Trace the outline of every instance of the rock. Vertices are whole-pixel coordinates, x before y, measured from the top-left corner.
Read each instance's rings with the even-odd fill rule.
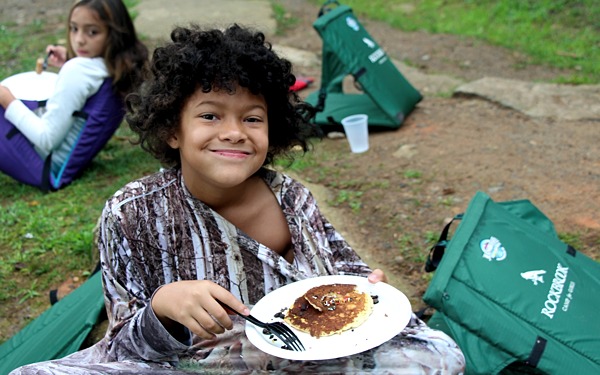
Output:
[[[393,156],[397,158],[411,159],[412,158],[417,154],[416,145],[412,144],[406,144],[401,146],[398,150],[393,153]]]
[[[567,85],[529,82],[510,79],[491,77],[486,77],[481,79],[461,85],[454,91],[454,95],[478,96],[516,110],[533,117],[553,117],[568,120],[600,120],[600,85]]]

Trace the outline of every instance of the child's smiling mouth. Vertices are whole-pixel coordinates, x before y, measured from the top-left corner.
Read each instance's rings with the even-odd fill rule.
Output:
[[[217,154],[217,155],[229,158],[242,159],[247,157],[252,154],[251,153],[246,151],[241,150],[225,149],[215,149],[217,150],[212,150],[212,152]]]

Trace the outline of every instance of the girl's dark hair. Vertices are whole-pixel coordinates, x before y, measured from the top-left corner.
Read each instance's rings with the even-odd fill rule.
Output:
[[[133,22],[125,5],[121,0],[79,0],[74,3],[69,13],[68,22],[70,21],[73,10],[78,7],[86,7],[96,12],[101,21],[107,26],[108,32],[105,51],[103,57],[113,82],[114,90],[124,96],[137,88],[142,81],[149,55],[147,47],[138,39]],[[67,39],[67,46],[68,58],[76,57],[69,35]]]
[[[269,164],[278,156],[291,156],[289,152],[294,145],[308,151],[308,138],[321,135],[318,129],[309,122],[314,112],[311,106],[301,101],[295,92],[290,91],[290,86],[295,82],[291,62],[278,56],[266,41],[264,34],[234,25],[224,30],[202,30],[195,24],[188,28],[176,27],[171,34],[172,41],[154,51],[150,69],[150,76],[139,92],[128,96],[127,101],[129,113],[126,118],[131,128],[139,137],[136,143],[155,157],[165,166],[180,166],[180,151],[170,147],[167,142],[180,126],[181,112],[189,98],[199,89],[206,93],[215,90],[222,90],[233,94],[238,86],[246,88],[253,94],[263,96],[266,102],[269,126],[269,148],[264,165]]]

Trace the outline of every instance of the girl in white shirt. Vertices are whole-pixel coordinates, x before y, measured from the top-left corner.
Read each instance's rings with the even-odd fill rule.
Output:
[[[0,105],[6,110],[4,116],[11,123],[33,144],[40,157],[45,158],[52,153],[52,171],[55,172],[65,161],[84,123],[83,119],[73,116],[73,112],[81,110],[88,99],[97,92],[106,78],[112,78],[113,91],[123,98],[139,85],[148,56],[148,50],[137,38],[133,24],[126,7],[121,0],[81,0],[74,3],[69,13],[67,47],[59,46],[48,46],[46,51],[49,55],[49,64],[60,68],[54,92],[47,102],[44,113],[40,116],[29,109],[21,101],[16,99],[9,89],[0,84]]]

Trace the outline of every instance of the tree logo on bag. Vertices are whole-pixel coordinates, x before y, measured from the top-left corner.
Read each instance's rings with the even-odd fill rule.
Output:
[[[543,276],[541,276],[547,272],[544,270],[533,270],[531,271],[524,272],[520,274],[525,280],[529,280],[533,282],[533,284],[537,286],[539,281],[539,283],[544,283]]]
[[[357,31],[359,30],[359,26],[357,21],[353,18],[351,17],[347,17],[346,19],[346,23],[348,27],[349,27],[355,31]]]
[[[483,252],[483,257],[490,261],[494,260],[501,261],[505,259],[507,255],[506,249],[502,245],[500,241],[495,237],[492,236],[488,239],[482,240],[480,243],[480,247]]]

